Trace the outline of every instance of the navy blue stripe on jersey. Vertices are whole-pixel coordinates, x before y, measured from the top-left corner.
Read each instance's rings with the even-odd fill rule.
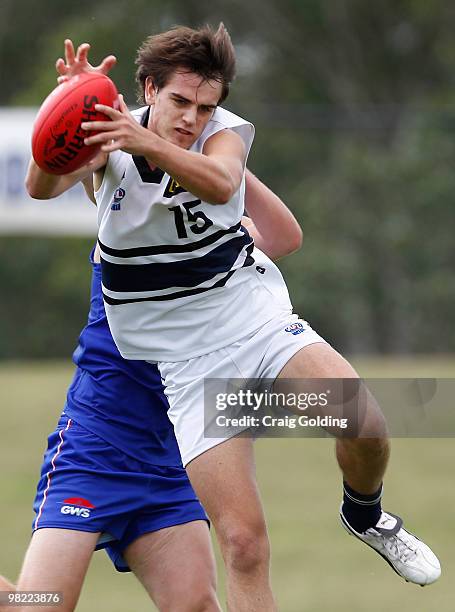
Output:
[[[102,280],[104,288],[116,292],[139,292],[165,290],[175,287],[194,287],[208,281],[223,272],[229,272],[244,248],[252,243],[252,239],[244,229],[241,236],[235,237],[217,247],[205,255],[189,259],[160,263],[138,264],[137,265],[112,263],[102,259]]]
[[[154,296],[145,298],[119,299],[115,299],[108,296],[103,292],[103,297],[106,303],[110,305],[116,305],[152,301],[167,301],[199,294],[217,288],[224,286],[234,273],[237,270],[232,270],[224,277],[218,281],[213,286],[205,288],[191,289],[160,296]]]
[[[110,305],[118,305],[151,301],[166,301],[203,293],[213,289],[223,287],[237,270],[237,269],[230,271],[226,276],[220,279],[213,285],[209,287],[185,290],[166,295],[146,297],[147,298],[115,299],[108,296],[103,292],[103,297],[106,303]],[[250,266],[254,263],[254,259],[251,255],[255,245],[252,243],[247,247],[246,252],[247,256],[241,268]]]
[[[137,247],[126,249],[114,249],[105,245],[99,240],[98,241],[102,253],[119,258],[129,258],[141,256],[149,256],[163,254],[192,252],[199,249],[213,244],[226,235],[237,232],[242,227],[240,222],[235,225],[225,230],[219,230],[200,240],[185,244],[167,244],[144,247]]]

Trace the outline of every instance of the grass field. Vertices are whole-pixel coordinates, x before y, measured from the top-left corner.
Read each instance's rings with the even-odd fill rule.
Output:
[[[325,439],[286,440],[275,439],[257,441],[257,471],[267,515],[272,545],[272,576],[280,611],[285,612],[401,612],[411,610],[415,612],[454,612],[453,585],[455,574],[453,509],[455,505],[454,469],[455,459],[455,441],[451,439],[394,439],[392,458],[386,483],[385,508],[405,516],[408,528],[430,543],[443,563],[443,576],[437,584],[424,589],[405,583],[374,553],[345,533],[339,526],[337,516],[340,497],[340,480],[333,454],[333,441]],[[24,364],[6,363],[0,365],[0,397],[2,416],[0,444],[1,476],[1,525],[0,572],[14,580],[18,573],[29,536],[32,517],[31,506],[46,435],[54,427],[72,371],[70,363],[42,363]],[[82,612],[143,612],[155,609],[133,576],[114,572],[104,552],[97,552],[94,557],[78,608]],[[370,359],[353,360],[363,376],[434,376],[455,378],[455,357],[431,358],[394,360]],[[220,594],[223,598],[222,569],[220,565]]]

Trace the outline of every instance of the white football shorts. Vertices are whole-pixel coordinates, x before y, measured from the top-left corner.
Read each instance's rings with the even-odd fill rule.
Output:
[[[238,379],[249,381],[253,379],[275,379],[291,357],[304,347],[316,343],[327,342],[314,331],[306,321],[299,319],[296,314],[282,313],[266,323],[263,327],[228,346],[210,353],[184,361],[174,362],[159,362],[158,366],[165,386],[165,392],[170,405],[168,415],[174,427],[184,466],[204,452],[216,446],[232,436],[212,438],[204,436],[204,380],[211,379]],[[216,406],[206,406],[210,418],[216,419]]]

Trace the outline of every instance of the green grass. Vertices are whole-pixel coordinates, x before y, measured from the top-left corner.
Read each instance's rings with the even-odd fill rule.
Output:
[[[396,576],[380,557],[346,534],[338,524],[337,514],[340,497],[340,478],[334,457],[332,440],[324,439],[272,439],[257,441],[257,471],[267,516],[272,546],[272,578],[281,612],[400,612],[404,610],[453,612],[453,581],[455,577],[455,562],[453,554],[453,509],[455,505],[455,490],[453,483],[455,444],[452,439],[398,439],[393,441],[392,457],[386,484],[385,507],[404,516],[409,528],[430,543],[440,557],[443,565],[443,576],[437,584],[424,589],[405,583]],[[0,557],[0,572],[15,580],[29,539],[32,516],[31,505],[47,433],[53,428],[61,408],[72,370],[68,363],[41,362],[29,364],[9,363],[0,365],[0,400],[2,415],[0,444],[2,517]],[[146,612],[154,609],[133,576],[114,572],[104,552],[97,552],[94,557],[78,608],[79,612]],[[455,357],[435,358],[413,359],[368,359],[352,360],[364,377],[406,376],[455,377]],[[220,593],[223,598],[223,582],[220,578]]]

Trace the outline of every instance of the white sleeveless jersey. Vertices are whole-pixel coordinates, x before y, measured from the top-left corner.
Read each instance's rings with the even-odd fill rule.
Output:
[[[151,170],[145,158],[117,151],[110,154],[100,189],[95,193],[98,209],[103,289],[106,311],[112,335],[124,358],[154,361],[182,361],[208,353],[228,345],[263,325],[279,312],[292,310],[285,284],[276,266],[262,253],[255,248],[252,238],[240,224],[244,209],[245,178],[229,203],[216,205],[201,201],[182,187],[170,176],[159,169]],[[230,129],[241,135],[248,153],[254,136],[254,126],[222,108],[218,108],[202,133],[190,150],[201,153],[205,140],[221,130]],[[146,127],[151,110],[147,106],[132,113]]]

